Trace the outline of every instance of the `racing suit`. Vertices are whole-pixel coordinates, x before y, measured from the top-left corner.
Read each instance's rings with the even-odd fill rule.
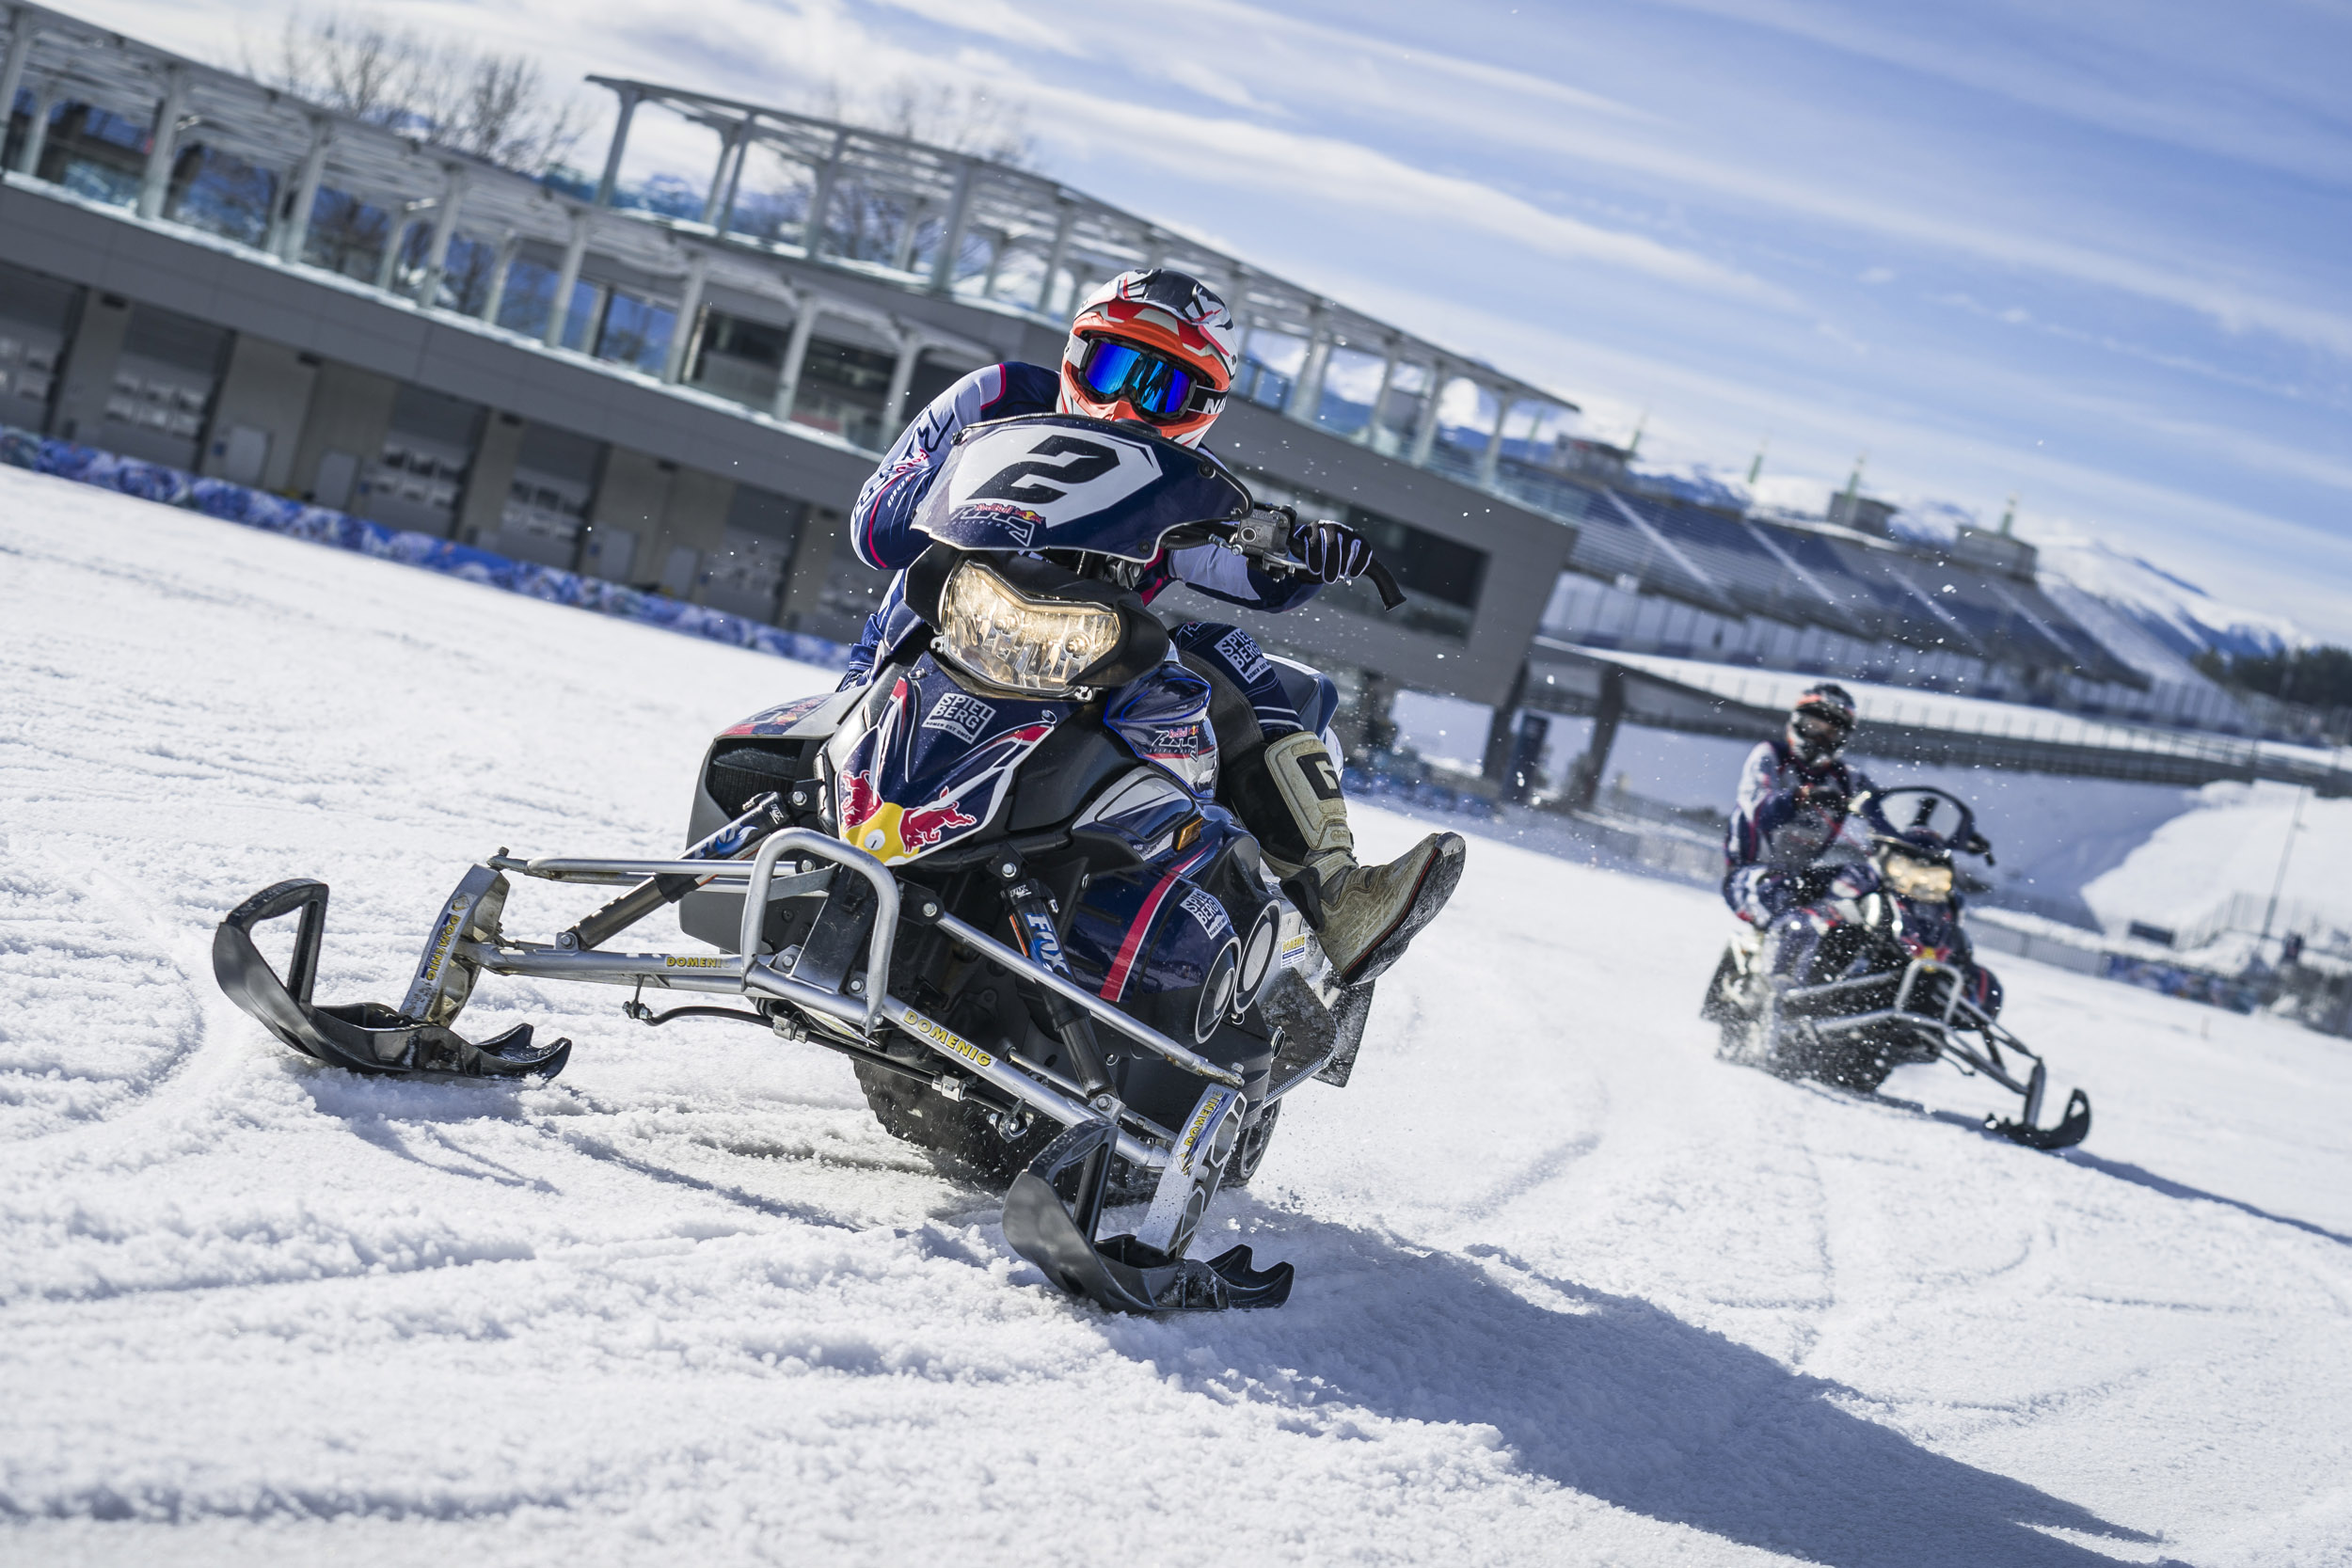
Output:
[[[904,571],[930,542],[911,525],[958,433],[968,424],[1056,410],[1060,380],[1055,370],[1009,361],[971,372],[942,392],[909,425],[863,488],[850,518],[852,548],[866,565],[898,573],[853,649],[842,689],[865,683],[877,659],[914,631],[919,620],[904,601]],[[1293,610],[1311,599],[1321,584],[1307,578],[1277,580],[1221,545],[1209,544],[1163,553],[1147,566],[1136,590],[1147,604],[1174,581],[1226,602],[1272,612]],[[1302,729],[1301,720],[1267,659],[1248,633],[1227,623],[1189,622],[1173,628],[1169,636],[1187,662],[1219,674],[1247,699],[1263,741]]]
[[[1780,974],[1800,974],[1825,935],[1841,923],[1834,903],[1862,897],[1878,887],[1878,877],[1866,862],[1828,867],[1819,863],[1843,834],[1850,804],[1874,791],[1867,776],[1839,758],[1807,768],[1784,736],[1758,744],[1744,764],[1735,805],[1725,830],[1724,899],[1737,915],[1773,935],[1772,968]],[[1892,832],[1867,800],[1861,811],[1872,827]]]

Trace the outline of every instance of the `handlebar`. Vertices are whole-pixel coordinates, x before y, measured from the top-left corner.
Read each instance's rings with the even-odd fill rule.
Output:
[[[1288,554],[1290,531],[1297,525],[1296,511],[1286,505],[1257,506],[1248,517],[1233,523],[1226,543],[1255,563],[1287,576],[1313,575],[1311,569]],[[1375,555],[1371,559],[1363,575],[1371,581],[1381,599],[1384,610],[1391,610],[1406,602],[1406,595],[1390,570]]]

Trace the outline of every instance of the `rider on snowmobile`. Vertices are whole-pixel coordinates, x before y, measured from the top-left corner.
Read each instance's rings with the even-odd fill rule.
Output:
[[[1856,722],[1856,706],[1850,693],[1836,684],[1821,682],[1799,695],[1782,735],[1757,744],[1743,767],[1737,800],[1726,828],[1724,899],[1740,919],[1780,935],[1774,968],[1793,974],[1822,935],[1840,922],[1834,903],[1862,897],[1878,886],[1878,876],[1866,861],[1827,866],[1820,863],[1840,837],[1855,802],[1874,829],[1895,832],[1878,814],[1869,779],[1840,756]]]
[[[904,641],[916,618],[904,600],[905,570],[930,542],[910,526],[960,429],[982,421],[1050,411],[1131,423],[1188,447],[1197,447],[1220,413],[1238,357],[1237,332],[1223,299],[1190,276],[1168,268],[1128,271],[1104,283],[1077,308],[1058,370],[1012,361],[980,368],[957,380],[914,419],[862,490],[850,521],[853,549],[868,566],[898,573],[854,651],[844,688],[866,681],[880,652]],[[1365,982],[1387,969],[1450,895],[1466,851],[1458,834],[1434,833],[1388,865],[1359,865],[1337,767],[1318,736],[1305,729],[1266,657],[1245,630],[1224,623],[1186,622],[1170,632],[1179,658],[1211,684],[1220,759],[1218,795],[1247,828],[1311,925],[1343,984]],[[1298,608],[1325,585],[1361,576],[1374,553],[1357,531],[1334,521],[1299,522],[1288,546],[1314,576],[1277,579],[1219,543],[1164,552],[1131,585],[1147,602],[1175,580],[1224,601],[1276,613]]]

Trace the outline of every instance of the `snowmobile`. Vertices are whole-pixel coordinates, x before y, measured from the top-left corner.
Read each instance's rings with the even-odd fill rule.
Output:
[[[2027,1147],[2054,1150],[2081,1143],[2091,1127],[2089,1098],[2075,1087],[2056,1125],[2040,1125],[2049,1075],[2044,1061],[1998,1021],[1998,985],[1976,963],[1963,920],[1963,886],[1956,879],[1956,855],[1980,856],[1992,865],[1992,847],[1978,831],[1972,809],[1948,791],[1909,785],[1858,796],[1851,811],[1873,828],[1867,860],[1877,872],[1877,888],[1857,897],[1836,897],[1834,865],[1812,872],[1838,919],[1784,975],[1775,945],[1809,935],[1740,924],[1708,984],[1701,1017],[1720,1026],[1719,1057],[1791,1078],[1802,1077],[1872,1095],[1897,1067],[1943,1061],[2023,1097],[2018,1117],[1987,1117],[1986,1127]],[[1899,810],[1908,810],[1910,822],[1894,827]]]
[[[1005,1186],[1006,1240],[1062,1289],[1120,1311],[1279,1307],[1293,1287],[1289,1263],[1260,1269],[1246,1245],[1203,1261],[1187,1252],[1219,1186],[1246,1182],[1264,1157],[1285,1098],[1310,1079],[1344,1086],[1363,1035],[1375,985],[1341,986],[1302,911],[1262,863],[1257,842],[1216,799],[1218,752],[1210,681],[1170,657],[1170,636],[1132,587],[1158,552],[1216,540],[1277,574],[1306,570],[1287,554],[1291,512],[1255,504],[1245,483],[1215,459],[1131,426],[1039,414],[966,428],[933,483],[916,526],[933,541],[906,575],[915,630],[879,653],[866,685],[780,705],[723,731],[702,761],[684,853],[667,860],[492,855],[467,871],[433,923],[401,1005],[313,1003],[328,888],[307,879],[268,887],[228,914],[215,933],[215,972],[225,991],[290,1048],[357,1073],[434,1077],[556,1073],[572,1043],[535,1041],[528,1023],[479,1042],[456,1033],[460,1012],[485,974],[628,987],[627,1016],[652,1026],[689,1017],[734,1019],[847,1056],[882,1126]],[[627,889],[549,942],[515,939],[503,925],[513,878]],[[1308,727],[1327,735],[1338,695],[1327,676],[1284,662],[1279,672]],[[616,950],[622,933],[668,907],[704,951]],[[254,944],[257,926],[298,915],[291,962],[281,976]],[[1106,1205],[1150,1203],[1132,1232],[1098,1237]],[[1390,609],[1404,595],[1377,562],[1369,575]],[[683,992],[704,999],[657,1009],[645,998]]]

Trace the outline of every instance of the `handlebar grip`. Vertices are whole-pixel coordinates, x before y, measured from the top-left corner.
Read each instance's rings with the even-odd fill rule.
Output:
[[[1366,576],[1370,578],[1379,594],[1385,610],[1391,610],[1405,603],[1406,595],[1387,566],[1375,558],[1367,568]]]

